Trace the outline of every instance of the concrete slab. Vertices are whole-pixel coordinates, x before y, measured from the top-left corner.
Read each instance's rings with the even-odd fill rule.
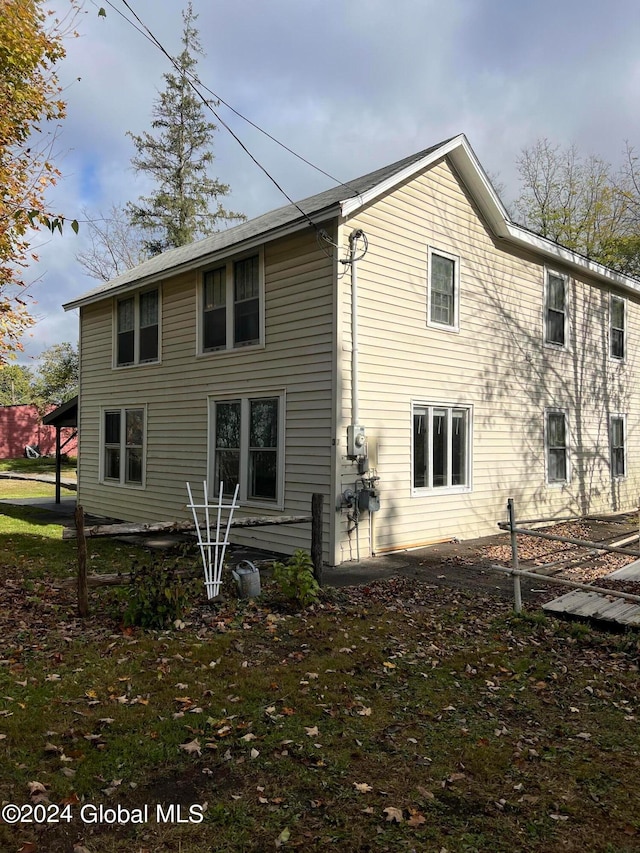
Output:
[[[9,506],[15,506],[28,507],[33,509],[45,523],[68,525],[73,524],[73,518],[76,506],[76,500],[75,496],[64,496],[58,505],[54,499],[36,498],[22,498],[4,499],[0,500],[0,514],[4,505]]]

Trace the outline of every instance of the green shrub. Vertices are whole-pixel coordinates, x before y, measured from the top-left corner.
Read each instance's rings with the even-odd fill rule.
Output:
[[[277,562],[273,564],[273,576],[284,596],[303,607],[307,606],[315,602],[319,596],[320,588],[314,576],[312,563],[309,553],[299,548],[286,563]]]
[[[167,565],[158,559],[148,564],[133,563],[130,576],[131,584],[127,606],[124,615],[125,626],[137,626],[149,629],[164,629],[172,626],[174,622],[182,617],[187,606],[188,588],[177,575],[176,565]]]

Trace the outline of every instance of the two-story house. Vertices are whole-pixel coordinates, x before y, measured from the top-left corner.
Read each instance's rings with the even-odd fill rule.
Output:
[[[324,494],[324,559],[329,564],[447,539],[494,533],[510,496],[516,498],[521,517],[575,515],[632,508],[640,491],[637,427],[640,414],[640,372],[634,352],[640,321],[640,284],[512,223],[463,134],[363,177],[154,258],[64,306],[80,309],[79,501],[89,513],[136,521],[187,519],[185,482],[239,485],[243,514],[308,514],[312,492]],[[286,553],[309,544],[308,527],[281,526],[236,533],[236,540]]]

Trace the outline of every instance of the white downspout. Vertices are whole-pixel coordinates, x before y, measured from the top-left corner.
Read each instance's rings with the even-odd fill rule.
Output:
[[[351,369],[351,391],[352,415],[351,422],[355,425],[359,424],[359,388],[358,315],[357,265],[356,246],[358,239],[364,236],[362,230],[356,229],[349,235],[351,278],[351,328],[352,346]]]

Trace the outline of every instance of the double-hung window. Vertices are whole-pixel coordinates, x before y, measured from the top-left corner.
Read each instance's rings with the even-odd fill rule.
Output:
[[[262,270],[260,253],[227,262],[213,269],[205,271],[203,275],[201,302],[201,349],[203,353],[227,350],[260,344],[262,340]]]
[[[546,275],[544,328],[544,337],[545,343],[560,347],[565,347],[567,342],[568,326],[568,281],[566,276],[547,270]]]
[[[216,485],[222,482],[225,494],[233,494],[236,485],[240,485],[239,500],[282,504],[283,476],[283,450],[284,398],[282,393],[271,395],[246,397],[230,400],[211,401],[212,469],[213,481]]]
[[[455,491],[468,491],[471,487],[471,408],[467,406],[448,406],[414,403],[412,412],[413,428],[412,457],[412,482],[414,491],[449,489]]]
[[[116,367],[155,362],[159,361],[159,291],[155,289],[118,300],[116,306]]]
[[[427,311],[428,325],[453,330],[459,330],[459,260],[456,256],[429,248],[428,263],[428,302]]]
[[[561,410],[547,410],[545,414],[545,440],[547,468],[547,483],[552,484],[561,484],[570,482],[569,435],[567,413]]]
[[[610,428],[609,432],[611,475],[615,478],[624,478],[626,475],[626,420],[624,415],[612,415],[610,419]]]
[[[103,413],[103,442],[102,481],[123,485],[143,485],[144,475],[145,411],[143,407],[105,409]]]
[[[626,305],[625,299],[611,294],[610,297],[609,325],[610,339],[610,355],[612,359],[620,360],[624,360],[625,356]]]

